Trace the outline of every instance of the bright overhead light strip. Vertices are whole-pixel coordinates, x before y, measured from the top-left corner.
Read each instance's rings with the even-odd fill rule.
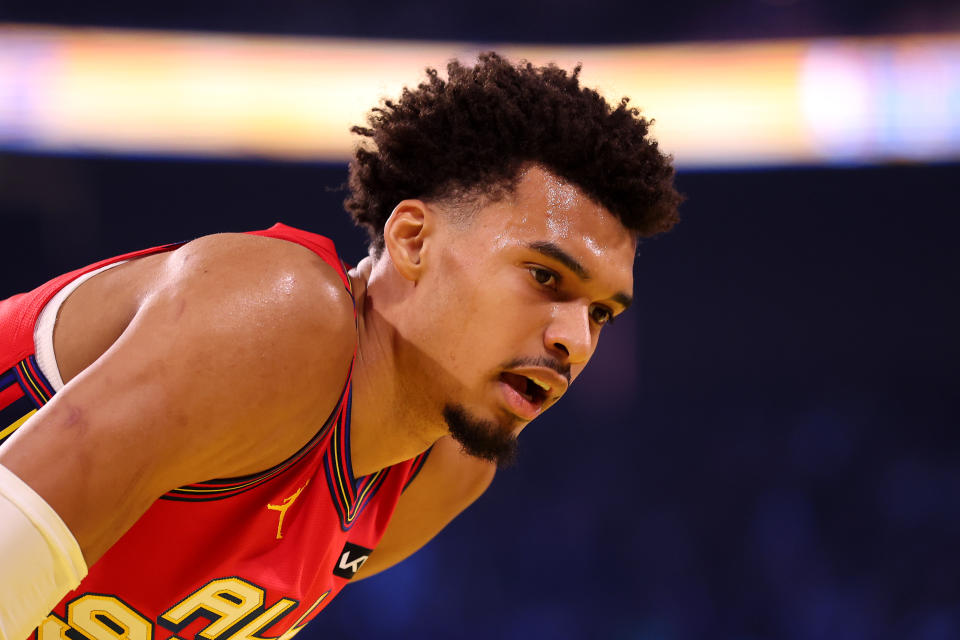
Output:
[[[299,160],[345,161],[357,140],[348,132],[380,98],[397,95],[403,86],[420,83],[425,65],[443,68],[448,59],[474,60],[480,49],[474,44],[303,38],[0,25],[0,147],[62,152],[259,157]],[[960,156],[960,33],[873,38],[706,43],[647,46],[557,47],[491,45],[511,59],[525,58],[539,64],[554,61],[567,69],[582,61],[584,85],[597,87],[612,102],[627,94],[646,115],[656,119],[654,134],[682,168],[802,164],[953,160]]]

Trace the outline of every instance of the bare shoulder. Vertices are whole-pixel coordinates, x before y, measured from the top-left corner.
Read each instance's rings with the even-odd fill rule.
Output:
[[[90,565],[159,497],[172,488],[213,478],[238,476],[266,469],[295,453],[322,426],[339,399],[349,371],[356,339],[351,299],[336,271],[307,249],[286,241],[229,235],[204,237],[169,253],[134,262],[113,280],[103,279],[86,293],[88,300],[100,288],[134,303],[119,335],[0,448],[0,461],[37,491],[58,512],[77,539]]]
[[[246,308],[261,313],[292,314],[291,321],[309,320],[322,323],[330,330],[353,325],[353,302],[337,271],[310,249],[286,240],[243,234],[216,234],[194,240],[167,255],[154,281],[156,289],[185,296],[212,296],[222,303],[245,301]]]
[[[64,381],[68,381],[95,361],[125,333],[134,319],[164,311],[164,305],[173,305],[173,310],[204,321],[197,329],[222,327],[224,314],[252,321],[249,325],[237,324],[232,328],[239,333],[247,329],[254,335],[244,338],[277,340],[278,336],[259,330],[270,317],[286,322],[287,337],[300,342],[298,351],[309,346],[302,340],[319,340],[330,344],[351,342],[352,301],[335,269],[310,250],[288,241],[243,234],[217,234],[197,239],[171,252],[155,254],[134,260],[98,275],[83,284],[66,300],[58,316],[55,343],[58,364]],[[203,319],[187,312],[201,308],[206,315]],[[274,347],[281,350],[286,343],[277,342]]]
[[[216,386],[230,397],[224,399],[255,412],[273,410],[273,422],[285,422],[283,433],[261,433],[259,424],[238,420],[232,429],[252,428],[251,438],[271,438],[283,448],[274,457],[292,453],[315,432],[318,419],[325,418],[338,401],[350,367],[356,341],[353,301],[337,271],[309,249],[288,241],[238,234],[222,234],[198,239],[171,253],[159,270],[151,294],[145,299],[141,313],[177,331],[167,339],[180,345],[177,350],[187,360],[185,373],[209,371],[225,383]],[[232,472],[256,471],[264,465],[281,460],[252,460]]]
[[[303,374],[328,371],[332,362],[348,365],[356,338],[352,299],[337,271],[309,249],[288,241],[241,234],[220,234],[197,239],[170,253],[152,281],[152,289],[144,304],[149,305],[152,298],[169,305],[167,311],[177,313],[177,323],[197,323],[195,337],[212,339],[222,333],[254,350],[269,351],[273,359],[287,359],[305,368]],[[276,366],[263,362],[269,368]]]

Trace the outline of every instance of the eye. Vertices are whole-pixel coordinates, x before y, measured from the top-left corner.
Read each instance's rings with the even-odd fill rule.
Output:
[[[542,286],[552,289],[556,289],[558,285],[558,277],[554,272],[540,267],[532,266],[527,269],[536,282]]]
[[[614,321],[614,317],[612,311],[606,307],[596,306],[591,311],[591,317],[594,322],[599,325],[612,324]]]

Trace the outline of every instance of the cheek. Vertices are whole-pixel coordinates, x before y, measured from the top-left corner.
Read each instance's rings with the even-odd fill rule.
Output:
[[[460,369],[478,367],[485,370],[517,357],[529,355],[539,347],[544,328],[549,324],[552,304],[524,280],[525,272],[510,265],[495,268],[482,264],[470,264],[452,260],[444,266],[443,277],[425,285],[430,292],[422,311],[429,309],[434,354]]]
[[[454,271],[448,272],[442,280],[435,283],[425,283],[425,291],[430,291],[418,312],[430,315],[424,319],[428,330],[425,338],[429,344],[429,350],[444,363],[461,371],[473,364],[480,356],[489,340],[493,318],[489,310],[494,306],[481,284]]]

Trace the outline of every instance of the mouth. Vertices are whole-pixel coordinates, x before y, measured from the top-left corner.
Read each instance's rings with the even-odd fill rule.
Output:
[[[499,381],[501,390],[512,413],[528,421],[533,419],[542,413],[546,401],[548,397],[549,387],[543,382],[530,377],[514,373],[505,372],[500,375]]]

